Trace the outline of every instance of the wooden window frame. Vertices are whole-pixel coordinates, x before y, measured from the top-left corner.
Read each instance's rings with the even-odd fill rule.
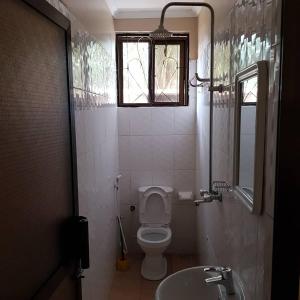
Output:
[[[163,106],[188,106],[189,94],[188,74],[189,74],[189,33],[181,33],[165,40],[159,40],[151,41],[146,38],[150,35],[147,33],[118,33],[116,36],[116,41],[117,83],[118,105],[120,107],[140,107]],[[149,77],[148,81],[149,85],[149,95],[150,101],[147,103],[124,103],[123,92],[123,42],[136,42],[139,38],[144,36],[143,42],[147,42],[152,45],[149,52]],[[180,51],[180,65],[183,71],[180,71],[179,88],[179,102],[161,102],[155,101],[155,88],[154,84],[155,80],[155,45],[163,45],[167,42],[168,45],[175,44],[179,44],[182,51]]]

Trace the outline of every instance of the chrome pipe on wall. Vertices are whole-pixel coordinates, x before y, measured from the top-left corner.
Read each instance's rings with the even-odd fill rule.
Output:
[[[212,173],[212,158],[213,136],[213,94],[215,90],[219,91],[218,87],[214,87],[214,28],[215,16],[213,7],[209,4],[204,2],[170,2],[163,7],[161,15],[160,22],[158,29],[153,32],[153,37],[163,38],[168,36],[170,33],[163,27],[166,10],[172,6],[182,6],[201,7],[205,7],[209,9],[211,17],[210,24],[211,29],[210,36],[211,43],[210,50],[210,79],[209,77],[210,86],[209,90],[210,94],[210,113],[209,146],[209,192],[213,192]]]

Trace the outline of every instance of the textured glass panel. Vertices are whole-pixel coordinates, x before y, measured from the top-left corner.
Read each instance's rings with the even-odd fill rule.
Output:
[[[155,48],[155,102],[179,102],[179,87],[180,65],[180,45],[156,45]]]
[[[131,104],[138,103],[148,103],[149,93],[149,87],[148,83],[149,73],[149,43],[145,42],[124,42],[123,45],[123,103]]]
[[[248,104],[257,102],[257,76],[245,80],[242,84],[243,102],[244,103],[248,103]]]

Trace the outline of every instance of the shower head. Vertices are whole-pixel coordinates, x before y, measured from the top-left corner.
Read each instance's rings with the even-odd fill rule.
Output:
[[[166,39],[172,37],[173,35],[172,33],[165,29],[163,25],[160,25],[158,28],[149,34],[150,37],[155,40],[156,39]]]

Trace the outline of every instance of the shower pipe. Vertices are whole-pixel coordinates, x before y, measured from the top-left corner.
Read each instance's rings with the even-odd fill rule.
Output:
[[[212,156],[213,136],[212,138],[213,132],[213,91],[220,91],[220,86],[215,87],[214,84],[214,22],[215,16],[213,7],[207,3],[201,2],[171,2],[164,6],[161,13],[160,24],[156,32],[160,31],[163,35],[165,30],[163,25],[166,11],[169,7],[174,6],[184,6],[201,7],[205,7],[209,9],[211,17],[210,24],[211,29],[210,34],[211,45],[210,46],[210,79],[209,77],[210,86],[209,90],[210,94],[210,118],[209,141],[209,192],[213,192],[212,179]]]

